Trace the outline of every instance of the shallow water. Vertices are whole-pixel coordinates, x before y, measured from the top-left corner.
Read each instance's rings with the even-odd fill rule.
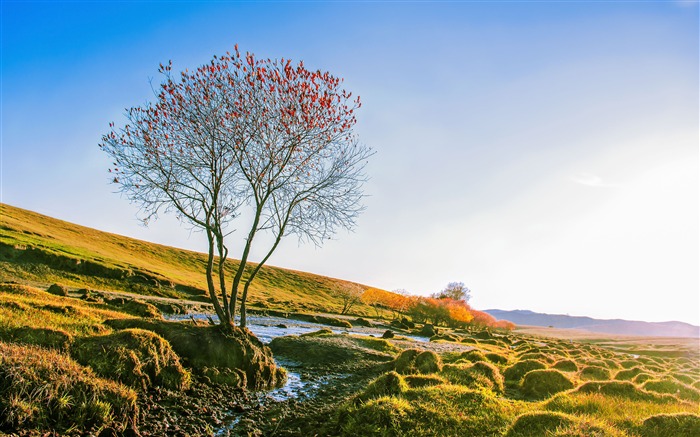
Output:
[[[247,316],[248,327],[264,344],[269,344],[274,338],[287,335],[297,335],[317,331],[324,328],[331,329],[334,333],[339,334],[372,335],[380,338],[387,328],[355,327],[349,329],[336,327],[315,323],[279,317],[269,316]],[[190,315],[171,315],[166,318],[170,320],[188,320],[191,318],[198,320],[208,320],[209,317],[216,321],[217,319],[216,315],[208,314],[192,314]],[[409,335],[399,334],[410,339],[423,342],[428,340],[428,338]],[[278,327],[283,324],[286,328]]]
[[[251,315],[247,317],[248,327],[264,344],[269,344],[274,338],[289,335],[298,335],[315,331],[325,328],[330,329],[337,334],[371,335],[379,338],[386,331],[386,327],[354,327],[349,329],[336,327],[315,323],[279,317]],[[350,375],[336,375],[325,377],[307,377],[300,364],[289,360],[275,358],[276,363],[286,369],[288,378],[286,384],[282,387],[257,394],[259,402],[285,402],[293,399],[301,401],[312,398],[327,384],[336,382]],[[235,430],[245,413],[231,414],[231,419],[221,427],[214,432],[219,436],[235,435]],[[210,317],[216,321],[216,315],[210,314],[189,314],[187,315],[175,315],[165,316],[169,320],[180,321],[193,319],[206,321]],[[409,335],[398,334],[416,341],[427,342],[428,338]]]

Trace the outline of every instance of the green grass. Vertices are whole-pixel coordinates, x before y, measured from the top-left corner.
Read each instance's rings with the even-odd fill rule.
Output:
[[[205,254],[173,248],[95,230],[45,216],[5,204],[0,204],[0,281],[15,281],[26,284],[47,285],[57,282],[65,284],[69,289],[88,288],[206,301]],[[269,266],[265,266],[259,272],[249,291],[250,305],[258,303],[267,307],[299,311],[328,312],[340,312],[343,303],[332,294],[334,289],[357,286],[350,282],[307,273]],[[356,314],[367,316],[375,313],[372,308],[359,302],[351,311]],[[228,275],[231,279],[239,263],[231,258],[228,265]]]
[[[54,430],[61,434],[74,430],[87,431],[108,425],[124,428],[135,421],[137,412],[136,392],[118,383],[96,377],[90,369],[80,365],[65,355],[58,352],[34,346],[25,346],[0,342],[0,414],[0,431],[10,431],[22,429]]]

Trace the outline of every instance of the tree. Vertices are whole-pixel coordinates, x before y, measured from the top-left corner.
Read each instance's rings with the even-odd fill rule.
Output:
[[[455,300],[462,300],[466,302],[470,299],[470,289],[466,287],[463,282],[450,282],[443,290],[437,293],[432,296],[439,299],[447,298]]]
[[[157,218],[159,212],[172,212],[193,228],[205,232],[208,243],[206,276],[210,299],[222,324],[234,326],[236,304],[240,300],[241,327],[246,326],[246,302],[251,283],[285,236],[295,233],[301,242],[310,242],[318,246],[341,228],[352,229],[362,209],[362,187],[366,179],[364,168],[373,151],[359,143],[352,130],[356,122],[354,111],[360,107],[360,100],[341,88],[341,80],[326,72],[306,70],[302,62],[293,66],[290,60],[259,60],[249,53],[242,57],[236,45],[234,53],[214,58],[192,72],[184,71],[174,78],[171,63],[159,68],[164,80],[155,92],[157,101],[126,111],[127,124],[118,130],[110,122],[110,132],[103,137],[100,147],[113,158],[113,181],[128,198],[140,206],[144,221]],[[231,223],[242,215],[250,220],[238,266],[229,284],[225,268],[229,250],[226,243]],[[272,233],[271,244],[260,261],[246,272],[252,247],[261,231]]]
[[[347,284],[337,285],[331,290],[331,294],[335,297],[339,298],[342,302],[342,307],[341,314],[344,315],[356,304],[360,302],[365,291],[363,287],[357,284],[345,283]]]

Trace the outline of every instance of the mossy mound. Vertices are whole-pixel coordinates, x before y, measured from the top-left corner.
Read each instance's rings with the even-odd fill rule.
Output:
[[[575,424],[577,420],[574,416],[556,412],[533,412],[521,415],[515,420],[506,433],[506,437],[542,437],[560,428],[566,427]]]
[[[351,323],[357,326],[369,327],[373,326],[372,322],[369,321],[369,320],[362,318],[358,318],[354,320]]]
[[[394,371],[391,371],[380,376],[370,383],[367,387],[361,394],[357,396],[356,400],[361,401],[365,401],[369,399],[390,396],[399,395],[405,392],[409,389],[409,386],[401,375]]]
[[[359,405],[342,408],[338,416],[338,429],[336,435],[353,437],[362,436],[398,436],[403,435],[402,428],[403,423],[414,410],[410,403],[404,399],[393,397],[382,397],[377,399],[372,399]]]
[[[307,367],[322,370],[340,370],[349,371],[367,369],[392,360],[397,350],[394,346],[384,340],[367,337],[327,333],[318,331],[315,335],[277,337],[271,341],[270,347],[275,354],[298,362]]]
[[[96,377],[90,369],[83,367],[65,355],[53,351],[31,346],[22,346],[0,342],[0,431],[12,432],[18,429],[31,429],[37,431],[48,431],[60,434],[72,429],[87,431],[110,425],[121,429],[134,424],[137,416],[136,392],[118,383]]]
[[[126,300],[123,305],[115,305],[122,311],[135,316],[147,318],[154,318],[158,319],[162,318],[162,314],[160,310],[154,305],[150,303],[140,300],[136,299]]]
[[[645,420],[637,430],[638,434],[642,437],[665,437],[688,436],[696,436],[700,435],[700,415],[689,413],[678,413],[676,414],[660,414],[651,416]]]
[[[663,395],[646,391],[641,389],[631,382],[627,381],[589,381],[577,388],[576,392],[587,393],[598,393],[603,395],[623,398],[633,400],[641,400],[660,403],[666,403],[675,399],[669,395]]]
[[[464,360],[472,362],[483,361],[487,361],[486,355],[481,351],[476,349],[461,353],[458,357],[459,360]]]
[[[443,365],[440,357],[435,352],[429,351],[422,351],[415,349],[409,349],[402,352],[396,359],[393,364],[396,371],[402,374],[427,374],[440,371]]]
[[[315,331],[310,332],[301,334],[298,336],[303,337],[325,337],[334,335],[333,331],[331,329],[327,328],[322,328],[322,329]]]
[[[515,414],[512,403],[501,399],[491,393],[448,384],[421,388],[412,388],[399,396],[383,397],[358,404],[350,403],[341,408],[336,427],[323,435],[360,436],[413,436],[432,437],[455,436],[488,436],[501,435],[514,418]]]
[[[453,334],[447,333],[441,333],[430,337],[429,341],[434,342],[439,341],[456,342],[460,342],[461,338],[461,337]]]
[[[540,361],[534,360],[525,360],[523,361],[519,361],[510,366],[511,367],[506,368],[503,374],[506,381],[519,382],[525,375],[527,373],[534,370],[546,369],[546,365]]]
[[[626,435],[626,434],[605,424],[576,416],[555,412],[549,412],[535,411],[537,412],[526,413],[518,417],[513,423],[506,433],[506,437],[589,437],[593,436],[602,437],[621,437]]]
[[[491,352],[493,353],[489,353],[485,354],[486,359],[494,364],[503,365],[508,363],[508,359],[506,356],[496,353]]]
[[[424,351],[416,356],[414,365],[418,372],[418,373],[423,374],[435,373],[441,370],[443,365],[440,356],[434,352],[430,351]]]
[[[579,377],[583,380],[605,381],[611,379],[611,374],[610,370],[604,367],[596,366],[584,366],[579,373]]]
[[[426,387],[444,384],[448,381],[437,375],[405,375],[404,379],[410,388],[417,388]]]
[[[625,369],[630,369],[634,367],[639,365],[639,361],[633,360],[623,360],[616,363],[622,368]]]
[[[65,331],[59,329],[39,328],[35,328],[26,326],[4,329],[0,326],[0,334],[3,339],[17,343],[23,344],[40,346],[50,348],[62,350],[67,350],[73,341],[73,337]]]
[[[407,349],[400,353],[395,360],[393,364],[394,369],[399,373],[404,374],[412,374],[417,373],[417,369],[415,369],[415,360],[417,356],[422,352],[417,349]]]
[[[442,375],[450,382],[454,384],[461,385],[471,388],[485,388],[493,391],[497,393],[502,393],[504,389],[504,379],[497,367],[490,363],[482,361],[471,364],[458,364],[444,365]]]
[[[677,396],[680,399],[688,400],[694,402],[700,402],[700,390],[686,384],[670,379],[664,379],[662,380],[656,379],[647,381],[642,385],[642,389],[652,392],[664,394],[669,394]]]
[[[68,296],[68,289],[64,286],[60,284],[52,284],[46,291],[51,294],[59,296]]]
[[[530,360],[534,360],[539,361],[545,364],[551,364],[555,361],[550,355],[540,352],[529,352],[519,356],[520,361]]]
[[[641,367],[636,366],[625,370],[621,370],[615,375],[614,379],[620,381],[630,381],[640,374],[645,372]]]
[[[183,322],[173,322],[137,319],[121,319],[104,322],[117,329],[139,328],[153,331],[169,342],[172,348],[188,367],[200,373],[207,369],[216,368],[221,372],[241,370],[245,374],[247,387],[251,389],[261,389],[283,385],[286,380],[286,371],[276,366],[271,350],[246,329],[235,328],[227,329],[217,326],[204,326]]]
[[[552,366],[552,368],[558,370],[568,372],[576,372],[580,369],[578,369],[578,365],[572,360],[566,359],[555,362]]]
[[[542,369],[540,370],[534,370],[529,372],[523,377],[521,385],[521,390],[524,395],[530,398],[537,399],[543,399],[556,393],[574,388],[573,382],[565,375],[561,371],[554,369]]]
[[[632,379],[632,382],[639,385],[649,380],[655,379],[657,378],[653,375],[646,373],[640,373]]]
[[[182,366],[179,358],[166,340],[151,331],[140,329],[127,329],[115,333],[78,339],[72,349],[72,355],[79,363],[91,367],[98,375],[108,378],[117,380],[136,388],[146,389],[151,386],[160,386],[177,390],[185,390],[189,388],[191,376]]]

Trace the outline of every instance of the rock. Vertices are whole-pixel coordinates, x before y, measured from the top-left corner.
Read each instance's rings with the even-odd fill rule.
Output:
[[[425,324],[422,328],[418,333],[418,335],[429,337],[433,337],[433,336],[437,335],[438,331],[436,328],[434,328],[432,324]]]
[[[385,339],[393,338],[395,337],[394,333],[390,330],[387,330],[383,333],[382,338]]]
[[[288,327],[286,325],[282,324],[279,324],[277,325],[274,326],[281,329],[287,329]]]
[[[373,324],[369,321],[363,318],[357,318],[352,322],[354,325],[367,327],[371,327],[372,325]]]
[[[48,293],[59,296],[68,296],[68,292],[66,288],[66,287],[63,286],[58,284],[52,284],[47,290]]]
[[[401,319],[401,323],[407,327],[409,329],[415,329],[415,323],[414,323],[406,318],[405,317]]]

